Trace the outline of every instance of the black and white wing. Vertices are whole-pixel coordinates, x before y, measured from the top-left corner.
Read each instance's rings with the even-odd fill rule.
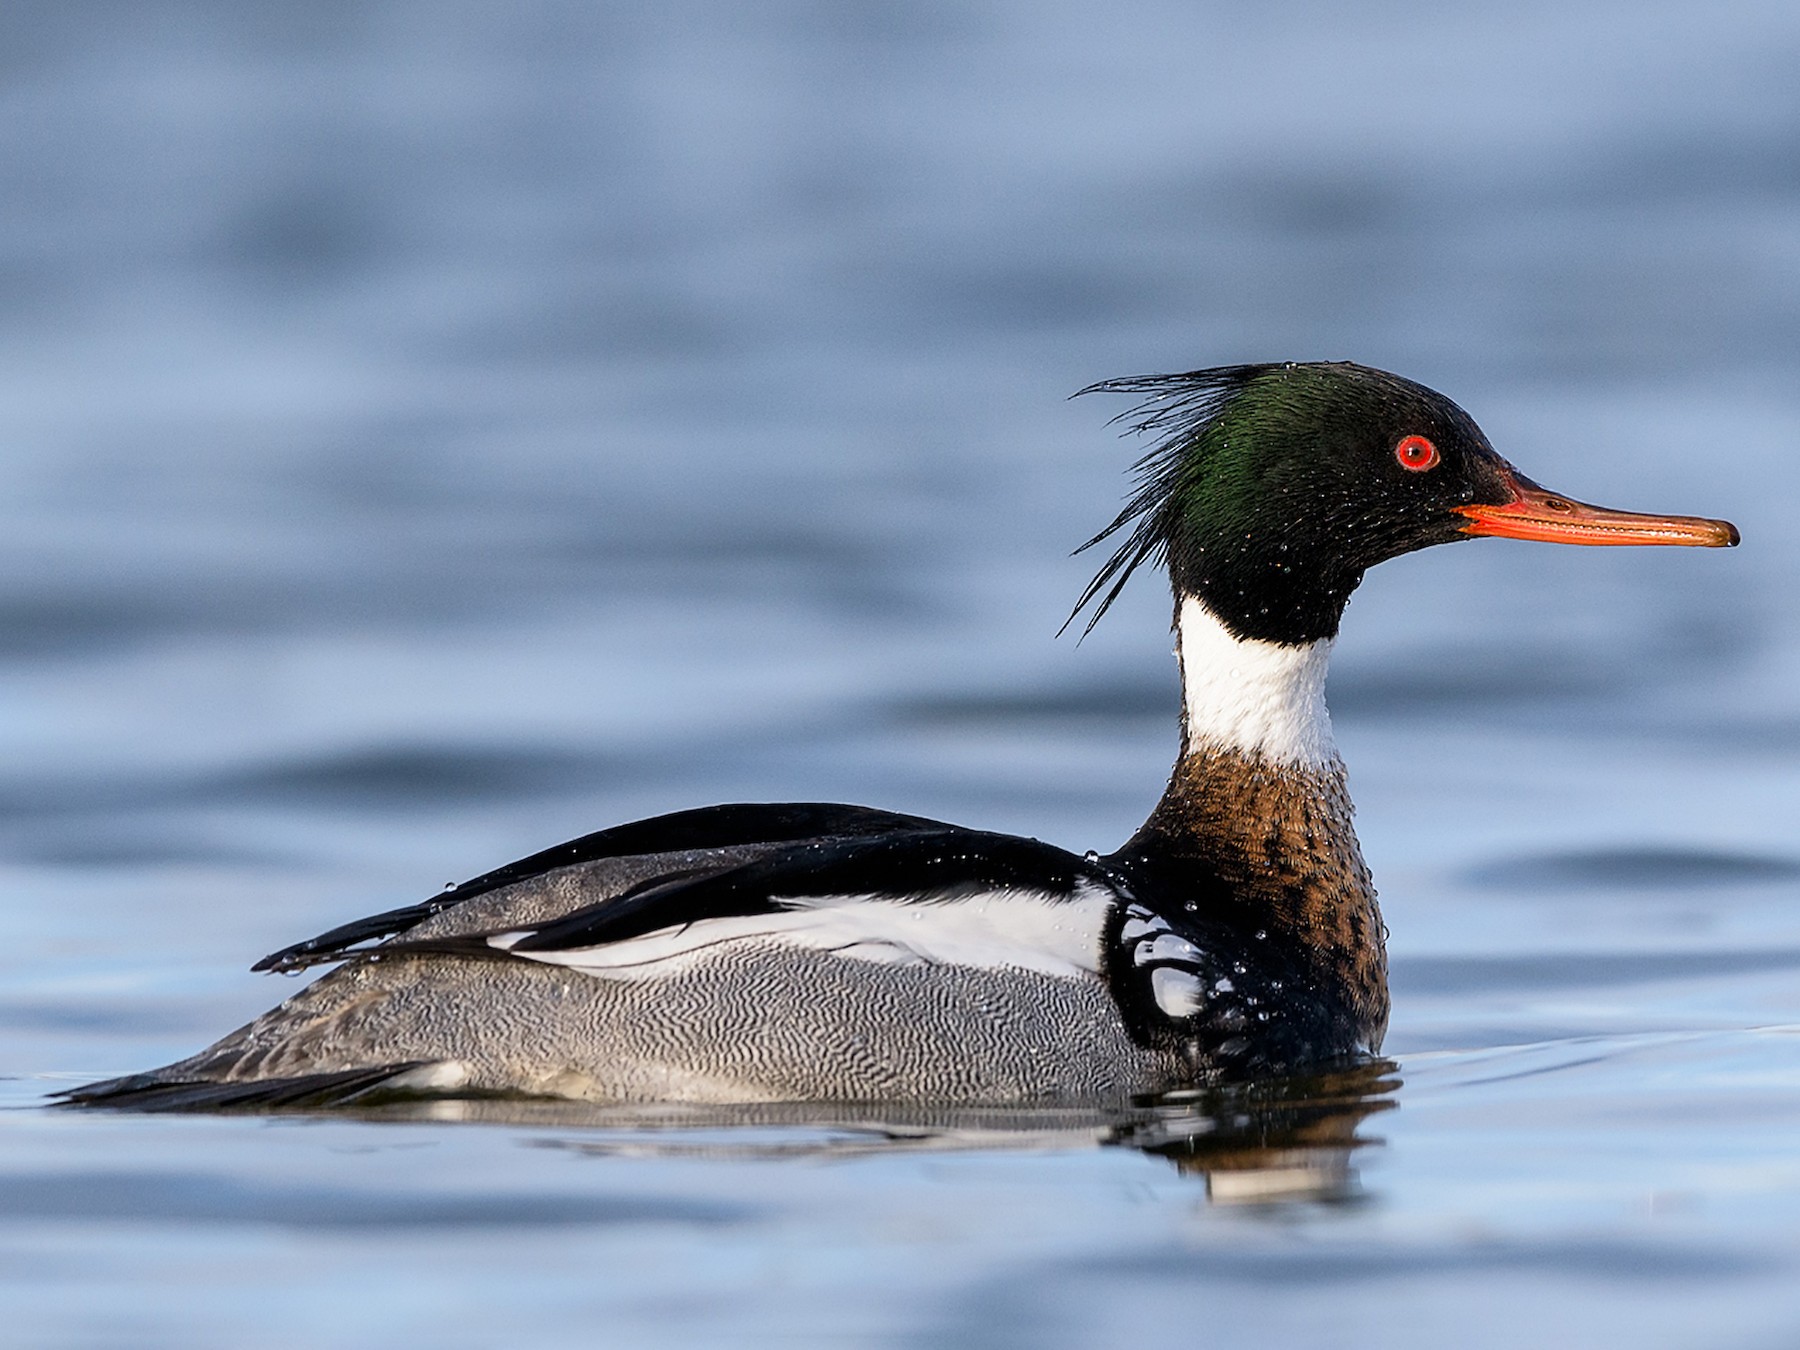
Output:
[[[858,806],[826,803],[746,803],[692,809],[619,825],[549,848],[472,879],[421,902],[359,919],[271,954],[255,964],[254,971],[296,972],[315,965],[340,961],[479,898],[572,869],[586,870],[578,880],[606,896],[616,889],[620,872],[629,879],[635,871],[625,860],[658,859],[654,867],[704,872],[733,866],[751,855],[815,838],[846,839],[955,828],[934,820]]]
[[[1121,892],[1100,866],[1036,840],[940,826],[865,836],[810,839],[732,866],[646,881],[631,891],[543,922],[445,937],[404,934],[383,946],[384,953],[426,952],[530,960],[620,979],[660,975],[727,942],[762,941],[827,951],[850,959],[887,964],[940,964],[1023,969],[1064,976],[1100,976],[1104,934]]]

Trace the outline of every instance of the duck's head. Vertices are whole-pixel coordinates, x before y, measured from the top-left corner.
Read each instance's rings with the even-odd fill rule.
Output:
[[[1089,586],[1076,610],[1098,600],[1089,627],[1104,613],[1133,570],[1147,559],[1166,563],[1177,595],[1198,597],[1237,638],[1299,645],[1334,636],[1347,600],[1369,566],[1426,546],[1486,535],[1578,544],[1735,546],[1739,533],[1726,521],[1620,512],[1586,505],[1541,488],[1497,455],[1476,423],[1450,399],[1409,380],[1355,364],[1338,362],[1245,365],[1102,382],[1080,392],[1134,393],[1144,401],[1118,419],[1134,431],[1159,433],[1161,440],[1136,466],[1141,485],[1123,512],[1084,549],[1130,526],[1129,535]]]

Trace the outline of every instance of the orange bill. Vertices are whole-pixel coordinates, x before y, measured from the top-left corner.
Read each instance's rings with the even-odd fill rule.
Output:
[[[1453,508],[1472,520],[1462,531],[1473,536],[1491,536],[1558,543],[1605,546],[1638,545],[1671,545],[1727,548],[1739,544],[1739,532],[1730,522],[1706,518],[1632,513],[1593,506],[1555,494],[1518,474],[1511,478],[1516,498],[1500,505],[1477,504]]]

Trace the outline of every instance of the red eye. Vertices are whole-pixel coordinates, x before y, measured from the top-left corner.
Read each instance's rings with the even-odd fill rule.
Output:
[[[1403,468],[1413,471],[1429,470],[1439,463],[1440,455],[1434,444],[1428,438],[1418,435],[1408,435],[1399,441],[1395,449],[1396,459]]]

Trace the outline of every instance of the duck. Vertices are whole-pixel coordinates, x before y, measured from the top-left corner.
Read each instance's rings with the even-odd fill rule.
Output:
[[[422,900],[348,923],[264,957],[253,970],[292,973],[335,967],[279,1005],[188,1059],[61,1093],[66,1104],[164,1110],[319,1108],[412,1096],[549,1098],[598,1103],[1094,1103],[1355,1061],[1379,1052],[1390,1015],[1384,920],[1353,826],[1352,805],[1324,699],[1327,666],[1348,601],[1370,566],[1415,550],[1487,536],[1578,545],[1736,546],[1740,534],[1728,521],[1597,508],[1543,488],[1503,460],[1468,413],[1444,395],[1393,373],[1342,361],[1254,363],[1104,381],[1080,391],[1133,397],[1116,422],[1150,442],[1122,511],[1081,548],[1113,547],[1070,615],[1092,629],[1140,567],[1162,567],[1170,580],[1181,691],[1179,751],[1165,789],[1139,830],[1106,854],[859,805],[808,802],[718,804],[613,826],[531,855]]]

